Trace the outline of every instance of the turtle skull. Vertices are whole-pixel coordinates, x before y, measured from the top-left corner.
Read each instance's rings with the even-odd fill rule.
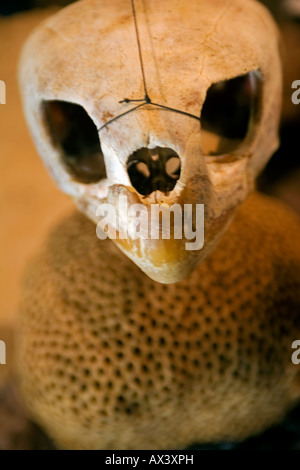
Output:
[[[117,208],[121,196],[127,200],[129,208],[138,203],[144,208],[143,217],[147,219],[154,204],[167,210],[176,204],[179,208],[204,206],[204,245],[194,250],[187,249],[186,236],[177,239],[173,234],[169,238],[133,237],[113,237],[110,228],[108,234],[125,254],[130,258],[150,277],[158,282],[171,283],[185,278],[211,252],[231,221],[236,209],[252,190],[255,178],[276,148],[280,110],[281,74],[277,30],[270,15],[262,5],[253,0],[178,0],[171,3],[167,0],[137,0],[135,5],[147,90],[144,85],[130,0],[82,0],[63,9],[48,19],[31,35],[24,48],[20,65],[20,83],[26,117],[37,148],[53,178],[64,192],[71,196],[80,210],[97,223],[99,219],[97,209],[107,203]],[[128,221],[128,215],[117,211],[116,230]],[[150,100],[136,101],[144,98],[146,90]],[[192,228],[198,222],[193,215]]]

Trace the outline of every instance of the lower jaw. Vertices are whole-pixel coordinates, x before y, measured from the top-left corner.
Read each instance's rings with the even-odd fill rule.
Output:
[[[204,260],[208,254],[206,248],[196,251],[192,251],[186,250],[185,245],[188,241],[182,240],[113,240],[119,249],[130,259],[151,279],[157,282],[165,284],[172,284],[183,280],[190,276],[200,262]]]

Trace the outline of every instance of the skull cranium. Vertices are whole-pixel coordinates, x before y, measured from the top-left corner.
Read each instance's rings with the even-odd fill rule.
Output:
[[[281,76],[277,31],[271,17],[262,5],[253,0],[178,0],[171,4],[166,0],[136,1],[136,10],[147,88],[151,102],[129,102],[144,98],[145,93],[131,7],[129,0],[80,0],[47,19],[29,38],[23,52],[20,69],[20,81],[26,117],[38,150],[54,179],[62,190],[73,198],[79,209],[97,223],[97,206],[107,202],[116,205],[120,193],[128,198],[129,205],[140,203],[148,210],[155,202],[169,207],[173,204],[205,204],[205,242],[202,250],[186,251],[184,239],[116,239],[115,243],[152,279],[166,283],[175,282],[188,276],[195,266],[209,254],[223,234],[238,207],[252,190],[255,178],[277,146],[277,133],[280,110]]]

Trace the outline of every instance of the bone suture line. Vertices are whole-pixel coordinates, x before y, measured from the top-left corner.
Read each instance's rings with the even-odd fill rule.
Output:
[[[97,132],[99,132],[113,122],[122,117],[126,115],[147,104],[158,107],[184,115],[200,121],[200,117],[194,115],[190,113],[176,109],[171,107],[156,103],[152,102],[152,101],[148,94],[147,88],[146,77],[144,68],[144,64],[142,55],[142,51],[139,33],[137,21],[135,5],[134,0],[131,0],[131,5],[135,28],[138,50],[142,76],[145,95],[143,99],[132,99],[126,98],[118,102],[121,103],[131,103],[141,102],[141,104],[113,118],[100,127]]]

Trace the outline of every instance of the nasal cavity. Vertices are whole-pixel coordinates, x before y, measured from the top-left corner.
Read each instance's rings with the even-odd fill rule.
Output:
[[[181,162],[177,153],[172,149],[164,147],[156,147],[152,149],[146,148],[141,148],[130,155],[127,161],[127,170],[132,185],[141,195],[146,196],[150,195],[153,191],[160,191],[167,194],[173,190],[180,176],[181,166]]]

